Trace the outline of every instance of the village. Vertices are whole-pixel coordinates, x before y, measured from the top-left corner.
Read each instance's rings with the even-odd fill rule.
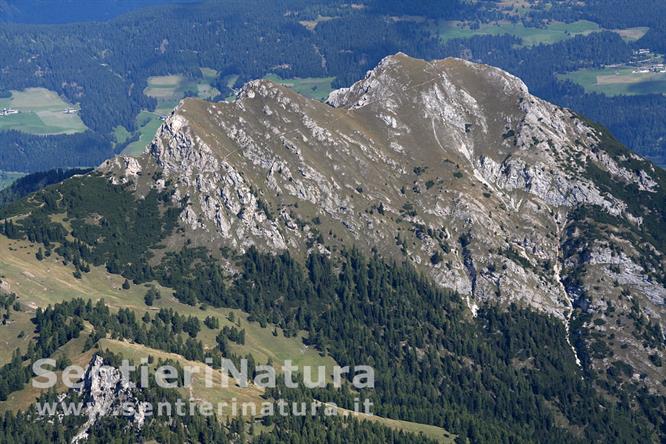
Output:
[[[633,60],[628,64],[634,68],[632,71],[633,74],[652,73],[666,73],[666,66],[664,63],[663,57],[654,53],[649,49],[639,49],[633,51]]]
[[[625,68],[632,68],[631,74],[662,73],[666,73],[666,66],[663,55],[652,52],[652,50],[645,48],[634,50],[631,60],[626,63],[613,64],[603,65],[604,68],[618,69]]]

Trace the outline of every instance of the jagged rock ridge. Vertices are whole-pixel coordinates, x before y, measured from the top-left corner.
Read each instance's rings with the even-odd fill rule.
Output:
[[[162,126],[146,154],[139,158],[116,158],[100,167],[116,182],[130,182],[140,195],[152,188],[174,187],[173,203],[186,203],[179,219],[192,243],[212,248],[227,246],[242,251],[252,244],[271,251],[290,250],[300,255],[310,248],[329,253],[344,244],[377,249],[386,256],[408,259],[441,285],[463,293],[473,311],[482,303],[521,303],[568,321],[577,304],[603,318],[611,307],[629,312],[635,300],[640,304],[640,315],[664,325],[664,246],[641,234],[647,221],[664,220],[658,206],[639,205],[616,191],[618,186],[637,190],[642,200],[663,201],[665,173],[632,154],[607,150],[607,135],[573,113],[531,95],[522,80],[496,68],[456,59],[427,62],[399,54],[387,58],[352,87],[333,92],[326,104],[310,100],[265,79],[247,83],[233,103],[211,103],[190,99],[183,101]],[[589,328],[613,330],[617,342],[636,352],[626,358],[655,384],[660,374],[644,357],[651,352],[626,327],[590,322]],[[576,218],[583,207],[623,222],[591,239]],[[652,261],[640,259],[648,250]],[[600,357],[597,366],[610,365]]]

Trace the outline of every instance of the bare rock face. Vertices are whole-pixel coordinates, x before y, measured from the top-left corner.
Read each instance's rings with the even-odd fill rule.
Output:
[[[133,405],[134,417],[128,418],[132,426],[139,429],[144,425],[145,413],[144,406],[137,400],[134,393],[135,389],[134,385],[122,377],[119,369],[104,365],[103,359],[99,355],[95,355],[87,366],[79,393],[84,403],[82,414],[88,418],[79,432],[73,439],[73,444],[87,440],[89,431],[102,417],[119,415],[126,410],[128,405]]]
[[[8,282],[1,279],[0,280],[0,292],[4,293],[8,293],[7,294],[11,292],[11,286]]]
[[[282,86],[263,80],[248,83],[233,103],[212,103],[189,99],[182,102],[164,124],[143,157],[108,161],[101,169],[115,181],[133,184],[139,193],[172,185],[174,203],[184,204],[180,222],[192,243],[214,249],[227,245],[241,252],[252,244],[269,251],[290,250],[299,254],[312,249],[325,252],[353,244],[368,250],[375,248],[387,257],[407,259],[441,285],[461,292],[474,312],[480,305],[517,303],[549,313],[568,323],[576,306],[590,307],[588,299],[616,304],[623,288],[638,303],[640,314],[664,326],[664,247],[661,235],[646,234],[663,222],[664,172],[611,142],[607,134],[574,114],[531,95],[522,80],[496,68],[455,59],[427,62],[399,54],[387,58],[355,85],[332,92],[326,104],[304,98]],[[604,250],[623,250],[622,262],[610,268]],[[627,337],[628,344],[648,349]],[[587,223],[595,230],[580,228]]]

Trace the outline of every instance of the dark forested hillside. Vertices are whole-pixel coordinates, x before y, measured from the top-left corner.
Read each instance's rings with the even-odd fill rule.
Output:
[[[593,377],[582,378],[561,322],[514,306],[508,312],[489,308],[471,320],[459,296],[436,288],[407,265],[389,264],[378,257],[366,258],[354,250],[342,255],[336,263],[320,255],[311,255],[304,269],[287,255],[275,257],[252,250],[241,258],[243,274],[226,289],[225,306],[241,306],[262,322],[276,322],[294,334],[299,328],[309,331],[309,343],[338,361],[356,365],[373,362],[378,381],[371,395],[379,415],[443,426],[474,442],[583,442],[598,441],[649,442],[655,438],[661,423],[654,415],[664,399],[639,391],[632,395],[634,406],[611,386],[606,385],[606,396],[600,396]],[[9,381],[0,397],[21,389],[29,375],[23,364],[51,354],[56,348],[79,335],[87,322],[95,330],[86,343],[88,348],[107,334],[184,356],[191,360],[220,359],[220,350],[204,350],[197,339],[199,328],[197,319],[173,318],[178,315],[166,310],[140,319],[130,310],[121,309],[116,315],[104,304],[76,300],[38,311],[33,321],[39,334],[35,346],[0,369],[4,381]],[[328,419],[269,418],[276,430],[261,437],[258,442],[294,442],[285,437],[304,426],[314,435],[335,436]],[[330,387],[307,392],[279,387],[266,393],[268,398],[301,401],[313,397],[351,409],[355,393]],[[343,442],[368,434],[370,442],[383,442],[376,437],[389,433],[385,428],[359,424]],[[180,283],[197,292],[209,277],[180,276]],[[9,416],[0,427],[0,433],[23,427]],[[186,342],[177,336],[185,331],[190,335]],[[103,425],[95,433],[105,432]],[[149,427],[144,436],[152,436]]]
[[[38,172],[58,168],[71,168],[89,166],[95,166],[107,158],[115,154],[112,144],[105,136],[89,131],[80,134],[47,136],[33,135],[13,130],[0,132],[0,169],[9,171],[32,172]]]
[[[151,6],[169,3],[183,3],[192,2],[197,0],[0,0],[0,21],[22,23],[51,23],[49,24],[108,20],[126,12]]]

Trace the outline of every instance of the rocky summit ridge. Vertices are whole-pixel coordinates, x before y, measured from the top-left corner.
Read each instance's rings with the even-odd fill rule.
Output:
[[[399,54],[388,57],[353,86],[332,92],[326,103],[311,100],[266,79],[246,83],[234,102],[214,103],[186,98],[166,120],[144,155],[137,158],[119,157],[106,162],[98,169],[116,183],[128,183],[140,196],[152,189],[173,189],[172,202],[181,205],[180,224],[184,233],[169,239],[172,248],[187,242],[216,250],[225,246],[242,252],[252,245],[271,251],[289,250],[297,256],[313,249],[328,254],[350,245],[411,263],[441,285],[463,294],[473,313],[483,304],[519,304],[552,314],[569,325],[575,310],[586,314],[584,327],[612,337],[618,351],[651,387],[660,387],[660,370],[647,357],[656,352],[642,339],[636,318],[664,326],[666,286],[663,234],[666,177],[663,171],[621,147],[608,133],[572,112],[531,95],[523,81],[499,69],[454,58],[429,62]],[[608,367],[612,359],[602,354],[593,357],[595,367]]]

